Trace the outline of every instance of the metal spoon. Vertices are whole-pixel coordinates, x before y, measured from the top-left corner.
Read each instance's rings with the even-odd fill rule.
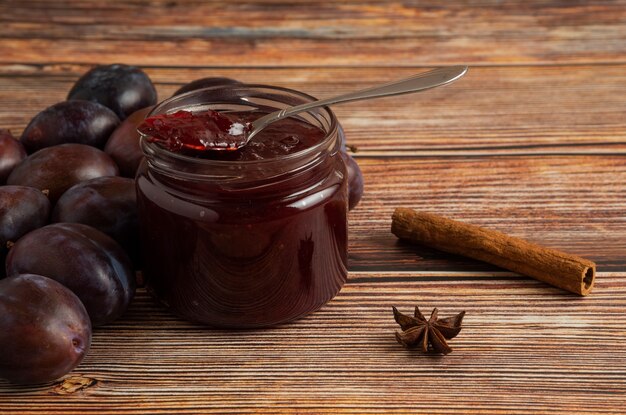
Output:
[[[442,67],[413,76],[412,77],[359,91],[325,99],[311,102],[287,108],[273,112],[254,121],[249,126],[245,139],[246,140],[237,147],[243,147],[257,134],[267,126],[272,123],[298,113],[319,107],[342,103],[418,92],[447,84],[455,81],[463,76],[468,70],[468,66],[453,66],[449,67]]]

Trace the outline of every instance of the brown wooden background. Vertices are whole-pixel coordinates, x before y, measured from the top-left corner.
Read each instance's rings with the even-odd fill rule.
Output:
[[[125,319],[95,332],[91,352],[80,367],[62,381],[38,387],[15,387],[0,381],[0,414],[299,413],[422,413],[426,414],[565,413],[625,413],[626,399],[626,1],[360,1],[326,2],[158,0],[94,1],[0,0],[0,126],[19,134],[29,119],[44,107],[63,100],[71,84],[93,64],[119,62],[144,66],[164,99],[183,83],[203,76],[227,76],[254,83],[270,83],[299,89],[321,97],[407,76],[438,64],[470,64],[470,74],[454,85],[405,98],[356,103],[335,108],[365,175],[366,193],[359,207],[350,214],[350,279],[338,297],[320,311],[298,322],[263,331],[217,331],[179,321],[160,308],[141,290]],[[396,206],[414,207],[497,229],[588,257],[598,262],[597,286],[589,298],[579,298],[488,265],[397,242],[389,230],[391,213]],[[391,304],[407,312],[416,304],[427,310],[436,305],[444,316],[466,310],[465,328],[451,344],[455,352],[443,358],[405,351],[395,343]]]

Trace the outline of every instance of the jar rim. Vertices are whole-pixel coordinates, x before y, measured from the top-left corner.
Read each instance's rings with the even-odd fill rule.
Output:
[[[324,111],[328,116],[330,123],[328,129],[324,129],[324,138],[318,143],[305,149],[292,153],[265,159],[255,160],[215,160],[189,156],[170,151],[155,143],[151,143],[146,139],[147,135],[140,132],[140,143],[145,156],[156,156],[163,155],[181,161],[201,166],[242,166],[265,165],[272,163],[284,163],[314,154],[327,147],[331,141],[337,137],[338,123],[337,117],[328,106],[315,108],[314,111]],[[224,89],[242,89],[259,90],[263,89],[288,93],[305,99],[309,102],[317,100],[314,96],[300,91],[284,87],[262,84],[252,84],[243,83],[237,84],[220,85],[194,90],[170,97],[159,103],[147,114],[146,118],[158,114],[160,109],[173,102],[206,92]],[[303,113],[311,113],[311,111],[303,111]],[[184,106],[176,109],[182,110]]]

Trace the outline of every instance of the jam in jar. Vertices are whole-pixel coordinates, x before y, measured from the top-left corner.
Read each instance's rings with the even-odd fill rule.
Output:
[[[136,177],[145,278],[149,290],[174,313],[184,318],[218,327],[246,328],[273,325],[301,317],[321,307],[337,294],[347,278],[347,223],[348,201],[346,167],[340,152],[342,143],[336,118],[328,108],[320,108],[269,125],[241,149],[199,152],[174,151],[149,135],[142,134],[142,148],[147,157]],[[156,107],[148,117],[161,117],[166,124],[170,115],[178,114],[187,117],[215,111],[244,124],[272,111],[311,101],[312,97],[296,91],[281,88],[255,85],[229,85],[204,89],[173,97]],[[171,134],[181,134],[181,129],[175,128]]]

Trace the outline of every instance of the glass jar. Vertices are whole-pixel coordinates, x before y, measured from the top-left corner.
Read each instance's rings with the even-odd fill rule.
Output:
[[[318,309],[337,294],[347,278],[347,221],[348,201],[346,167],[339,152],[342,145],[336,118],[328,108],[322,108],[303,113],[298,118],[321,129],[326,135],[320,143],[299,152],[265,160],[245,161],[223,161],[194,158],[170,152],[142,137],[141,143],[146,159],[136,179],[145,277],[149,290],[174,313],[186,319],[219,327],[243,328],[273,325],[301,317]],[[257,110],[268,112],[311,101],[312,97],[297,91],[282,88],[256,85],[231,85],[195,91],[168,99],[153,109],[151,116],[180,110],[197,111],[209,109],[221,111],[238,111]]]

